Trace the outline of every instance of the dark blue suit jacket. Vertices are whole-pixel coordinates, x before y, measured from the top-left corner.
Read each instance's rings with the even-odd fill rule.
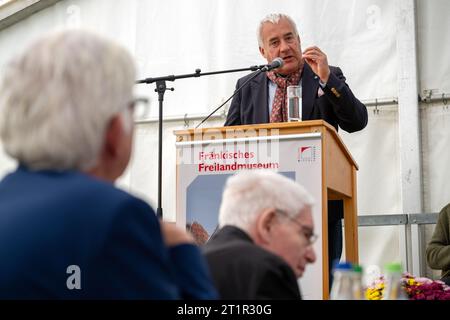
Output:
[[[337,132],[339,126],[349,133],[361,130],[367,125],[368,119],[367,108],[354,95],[345,81],[346,79],[340,68],[336,67],[330,66],[330,76],[321,96],[318,95],[320,85],[318,76],[312,70],[306,62],[303,67],[302,78],[302,120],[315,120],[322,119],[334,126]],[[225,126],[244,125],[252,124],[269,123],[268,90],[268,79],[266,73],[261,73],[247,84],[233,99],[226,119]],[[329,223],[333,224],[338,220],[343,219],[343,210],[341,201],[329,201]],[[238,80],[236,88],[240,87],[253,74],[250,74]]]
[[[52,171],[30,171],[20,166],[17,171],[5,177],[0,183],[0,299],[146,299],[215,298],[216,294],[205,262],[196,246],[186,244],[169,249],[164,245],[158,219],[149,205],[112,185],[75,171],[56,172]],[[72,273],[67,274],[67,267],[77,265],[81,271],[81,289],[69,290],[66,283]]]
[[[367,124],[368,117],[366,107],[355,97],[345,81],[345,77],[340,69],[336,67],[330,67],[331,73],[327,84],[323,90],[324,94],[318,97],[319,85],[319,79],[313,72],[309,65],[305,63],[302,75],[302,120],[313,120],[322,119],[334,126],[338,131],[338,126],[348,132],[352,132],[362,130]],[[262,73],[256,77],[237,94],[233,99],[226,119],[225,126],[241,125],[265,123],[269,123],[268,90],[268,79],[265,73]],[[238,80],[236,88],[240,87],[252,74],[250,74]]]

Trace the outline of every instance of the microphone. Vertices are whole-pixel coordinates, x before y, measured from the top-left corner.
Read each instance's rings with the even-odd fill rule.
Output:
[[[195,128],[196,130],[201,125],[207,120],[216,112],[221,108],[230,100],[244,87],[253,79],[261,73],[282,67],[284,63],[283,59],[279,57],[277,57],[269,64],[251,67],[251,69],[255,71],[252,76],[247,79],[241,86],[234,91],[234,92],[228,99],[215,109],[200,122]]]
[[[282,58],[278,57],[277,57],[269,64],[262,66],[262,71],[270,71],[274,69],[280,68],[283,66],[284,62]]]
[[[271,64],[269,65],[255,66],[256,70],[240,87],[236,88],[233,94],[225,101],[215,109],[200,122],[195,128],[196,129],[199,127],[215,113],[221,108],[239,92],[244,87],[252,80],[257,76],[262,73],[262,72],[267,71]],[[282,65],[282,59],[280,58],[276,58],[279,59],[276,63],[276,64],[280,64],[280,59]],[[273,64],[275,60],[271,63]]]

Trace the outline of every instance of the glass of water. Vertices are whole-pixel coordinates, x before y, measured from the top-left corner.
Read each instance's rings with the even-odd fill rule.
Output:
[[[301,121],[302,119],[302,95],[301,86],[296,85],[298,86],[288,86],[287,89],[287,102],[288,120],[289,122],[296,121]]]

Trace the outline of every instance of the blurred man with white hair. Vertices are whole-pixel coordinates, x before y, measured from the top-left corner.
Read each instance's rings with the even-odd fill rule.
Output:
[[[313,263],[316,259],[312,244],[316,239],[311,209],[313,202],[312,196],[299,184],[279,174],[269,171],[243,171],[228,179],[223,195],[219,216],[219,229],[204,247],[204,253],[208,261],[215,284],[222,299],[301,299],[297,278],[301,278],[308,263]]]
[[[114,182],[125,170],[129,162],[132,148],[133,126],[132,112],[134,107],[133,90],[135,75],[133,59],[124,48],[102,37],[83,31],[63,31],[41,38],[6,66],[0,89],[0,135],[5,151],[19,162],[19,168],[0,181],[0,299],[144,299],[215,298],[216,294],[203,257],[187,234],[171,225],[160,223],[151,207],[145,202],[113,186]]]

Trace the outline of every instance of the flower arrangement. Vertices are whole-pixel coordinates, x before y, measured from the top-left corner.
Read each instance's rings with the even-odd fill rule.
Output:
[[[377,279],[369,286],[368,287],[365,292],[366,298],[368,300],[381,300],[383,296],[383,292],[385,287],[385,281],[383,276],[381,276],[381,277]]]
[[[409,300],[450,300],[450,287],[446,285],[441,281],[437,280],[433,280],[423,277],[415,277],[408,273],[404,273],[402,280],[402,285],[407,295]],[[366,290],[366,299],[371,300],[382,300],[385,287],[385,280],[382,276],[375,280]]]
[[[409,274],[405,274],[403,280],[405,285],[405,289],[410,300],[450,300],[450,287],[443,282],[438,280],[433,280],[426,278],[415,278]]]

